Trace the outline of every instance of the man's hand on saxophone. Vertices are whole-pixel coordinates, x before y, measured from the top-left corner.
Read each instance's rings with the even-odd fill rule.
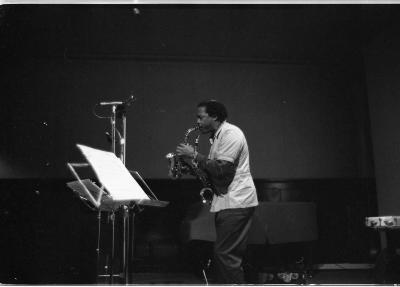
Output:
[[[178,145],[176,149],[176,154],[184,158],[184,159],[188,159],[192,160],[195,159],[196,155],[196,152],[194,147],[188,144],[182,143]]]

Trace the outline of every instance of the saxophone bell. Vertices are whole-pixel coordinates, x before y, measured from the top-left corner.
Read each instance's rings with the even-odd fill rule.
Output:
[[[202,202],[202,203],[206,204],[206,203],[210,204],[212,200],[213,196],[213,190],[209,187],[205,187],[200,190],[200,195]]]

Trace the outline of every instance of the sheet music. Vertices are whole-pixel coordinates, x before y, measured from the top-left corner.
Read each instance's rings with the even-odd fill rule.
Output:
[[[91,165],[99,180],[104,186],[110,194],[113,200],[133,200],[150,199],[131,175],[122,162],[114,153],[100,150],[77,144],[78,147]]]

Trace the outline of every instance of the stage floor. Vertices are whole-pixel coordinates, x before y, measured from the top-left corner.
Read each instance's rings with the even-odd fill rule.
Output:
[[[372,270],[323,270],[319,271],[315,271],[311,278],[306,279],[306,284],[369,284],[373,284]],[[205,280],[199,276],[189,273],[134,273],[133,275],[131,284],[136,285],[205,285]],[[261,282],[266,277],[259,273],[259,280],[258,284],[278,284],[275,282]],[[213,285],[212,278],[208,278],[210,285]],[[107,284],[105,277],[103,282],[99,282],[99,284]]]

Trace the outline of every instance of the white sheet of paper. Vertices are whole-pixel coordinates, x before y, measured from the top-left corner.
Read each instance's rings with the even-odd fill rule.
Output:
[[[98,179],[104,186],[110,194],[113,200],[133,200],[150,199],[147,195],[131,175],[122,162],[114,153],[100,150],[77,144],[78,147],[81,151],[94,170]]]

